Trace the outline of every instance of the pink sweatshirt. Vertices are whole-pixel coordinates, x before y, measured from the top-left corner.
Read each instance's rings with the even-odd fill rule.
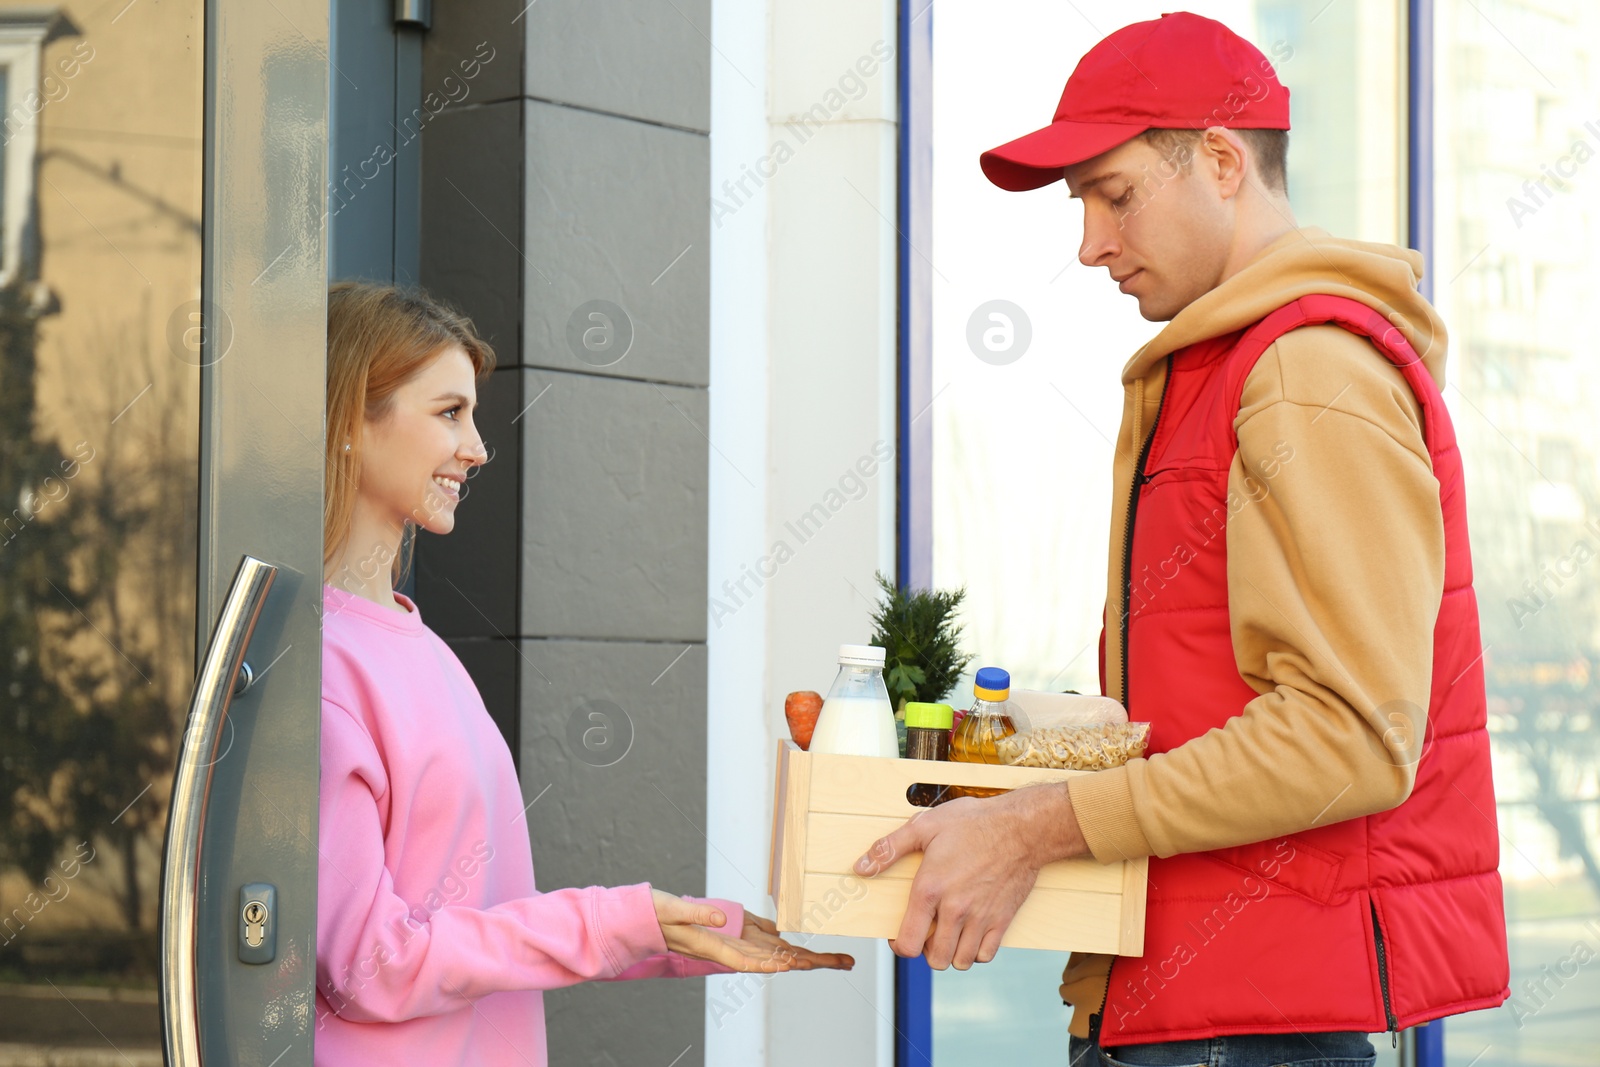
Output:
[[[583,981],[725,973],[727,968],[667,953],[647,884],[537,891],[522,796],[510,753],[467,672],[445,643],[425,625],[414,602],[397,593],[406,613],[386,608],[360,596],[324,585],[318,910],[316,935],[317,1021],[314,1062],[318,1065],[547,1065],[542,991]],[[728,932],[743,930],[743,908],[734,902],[713,900],[728,915]]]

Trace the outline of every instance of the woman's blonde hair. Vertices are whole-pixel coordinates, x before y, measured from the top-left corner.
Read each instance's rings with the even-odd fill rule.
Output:
[[[347,281],[330,286],[328,306],[324,526],[324,564],[325,570],[349,535],[363,461],[362,434],[363,420],[380,421],[392,411],[395,392],[449,346],[458,344],[472,361],[476,381],[483,382],[495,367],[494,349],[477,335],[468,317],[417,289]],[[399,585],[410,565],[410,537],[406,537],[390,567],[391,585]]]

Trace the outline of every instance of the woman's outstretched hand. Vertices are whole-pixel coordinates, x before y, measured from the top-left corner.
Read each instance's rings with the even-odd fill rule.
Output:
[[[669,950],[687,957],[718,963],[740,972],[774,972],[822,968],[850,970],[855,960],[847,954],[813,952],[785,941],[770,920],[746,912],[743,931],[737,938],[719,928],[726,923],[726,915],[713,905],[690,902],[672,894],[651,889],[656,915]]]

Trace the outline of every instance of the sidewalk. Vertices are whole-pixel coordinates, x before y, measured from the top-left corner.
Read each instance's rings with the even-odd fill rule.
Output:
[[[152,990],[128,990],[81,986],[45,985],[0,985],[0,1017],[6,1020],[8,1042],[0,1043],[0,1067],[162,1067],[157,996]]]

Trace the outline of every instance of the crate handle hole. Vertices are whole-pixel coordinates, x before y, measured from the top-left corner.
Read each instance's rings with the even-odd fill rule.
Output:
[[[926,808],[933,807],[951,800],[965,797],[986,798],[1000,795],[1012,791],[1004,788],[983,788],[935,783],[919,783],[912,783],[906,790],[906,800],[914,807]]]

